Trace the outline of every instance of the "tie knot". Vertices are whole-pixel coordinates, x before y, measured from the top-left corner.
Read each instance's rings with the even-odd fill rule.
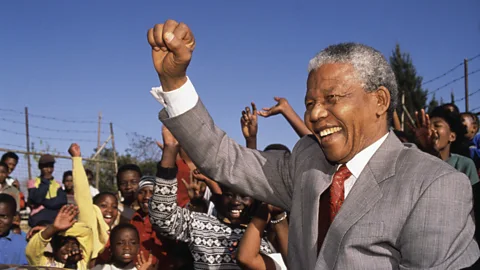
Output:
[[[334,175],[334,180],[336,181],[340,181],[342,182],[349,178],[352,174],[349,170],[345,164],[344,164],[340,166],[340,167]]]

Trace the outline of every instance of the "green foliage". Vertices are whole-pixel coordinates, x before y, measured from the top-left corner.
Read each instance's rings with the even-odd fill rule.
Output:
[[[127,149],[125,154],[116,153],[118,168],[127,164],[135,164],[139,166],[144,175],[155,175],[156,171],[156,166],[161,156],[161,151],[153,138],[134,133],[132,134],[128,134],[130,138],[129,148]],[[99,163],[100,167],[100,178],[99,187],[100,191],[108,191],[115,192],[117,191],[116,180],[116,172],[113,164],[107,163]],[[96,159],[112,161],[114,160],[112,148],[104,148],[97,157]],[[91,169],[95,174],[95,162],[91,161],[87,161],[86,167]]]
[[[427,90],[422,89],[422,77],[417,75],[416,69],[410,56],[408,53],[401,52],[399,43],[397,44],[390,57],[390,64],[396,76],[399,93],[398,100],[402,101],[402,94],[405,93],[405,106],[409,113],[413,116],[415,112],[420,110],[426,107],[427,97]],[[402,104],[399,102],[397,109],[399,116],[403,111]]]

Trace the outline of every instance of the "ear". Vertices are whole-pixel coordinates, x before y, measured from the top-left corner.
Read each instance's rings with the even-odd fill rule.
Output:
[[[449,142],[454,142],[456,139],[456,133],[455,132],[451,132],[449,138]]]
[[[391,98],[389,90],[383,86],[381,86],[375,91],[371,93],[375,96],[376,104],[376,115],[379,117],[387,113],[390,103]]]

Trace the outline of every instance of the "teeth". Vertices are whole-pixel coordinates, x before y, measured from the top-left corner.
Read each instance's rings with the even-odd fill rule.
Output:
[[[331,128],[321,131],[320,134],[321,137],[324,137],[339,131],[343,129],[340,127],[334,127],[332,128]]]
[[[105,218],[112,218],[112,216],[110,215],[106,215]]]
[[[243,211],[241,210],[231,210],[232,213],[240,213]]]

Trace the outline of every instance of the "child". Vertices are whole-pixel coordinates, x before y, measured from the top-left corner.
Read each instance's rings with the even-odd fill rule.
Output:
[[[176,201],[177,186],[175,161],[179,148],[178,143],[167,129],[163,127],[164,150],[162,154],[162,159],[158,166],[156,183],[153,196],[150,202],[150,215],[152,223],[156,226],[157,231],[170,238],[188,243],[194,260],[194,268],[199,269],[240,269],[231,256],[230,249],[233,243],[242,237],[249,219],[249,214],[254,202],[252,198],[237,194],[227,188],[223,189],[217,207],[219,217],[191,211],[177,206]],[[261,249],[262,253],[271,253],[271,249],[267,241],[262,240]]]
[[[127,164],[120,167],[117,174],[117,185],[123,199],[123,200],[119,206],[119,210],[121,211],[121,223],[127,223],[130,221],[138,207],[136,204],[136,200],[135,195],[138,189],[138,185],[142,174],[140,169],[137,165],[133,164]]]
[[[155,177],[151,176],[143,176],[140,181],[137,196],[137,202],[140,207],[140,209],[136,211],[130,223],[136,227],[140,237],[140,250],[146,254],[149,252],[153,255],[153,263],[161,265],[166,269],[174,262],[167,253],[167,252],[172,250],[174,243],[172,240],[163,238],[159,239],[153,229],[148,212],[148,203],[152,196],[155,183]]]
[[[27,265],[28,263],[25,254],[25,248],[27,244],[26,239],[22,235],[16,234],[11,231],[13,221],[17,208],[15,199],[11,196],[7,194],[0,194],[0,265],[4,264]]]
[[[110,247],[112,256],[111,257],[110,264],[104,264],[95,266],[92,270],[125,269],[130,270],[137,269],[135,266],[134,260],[138,254],[139,250],[140,239],[139,234],[137,230],[133,225],[127,223],[123,223],[116,226],[111,232],[110,237],[110,241],[111,245]],[[151,259],[150,262],[151,265]]]
[[[68,204],[75,204],[74,193],[73,179],[73,175],[71,170],[67,170],[69,171],[65,171],[62,178],[62,182],[64,187],[65,194],[66,192],[67,200]]]
[[[76,221],[75,218],[78,214],[78,208],[73,205],[65,205],[60,210],[53,223],[30,238],[25,251],[29,263],[33,266],[42,266],[64,268],[87,269],[92,253],[92,230],[87,225]],[[52,249],[51,255],[45,253],[45,248],[50,242]]]
[[[29,218],[29,227],[35,227],[40,221],[46,221],[52,224],[60,208],[67,203],[67,197],[61,186],[53,177],[54,165],[55,161],[54,157],[48,154],[41,155],[38,165],[41,173],[39,177],[28,181],[28,203],[32,209]]]
[[[8,152],[4,154],[3,153],[1,160],[1,162],[3,162],[7,164],[9,169],[8,171],[7,184],[11,186],[15,179],[11,177],[11,175],[15,169],[18,163],[19,159],[18,155],[13,152]]]
[[[9,185],[6,180],[7,180],[8,174],[9,169],[7,164],[3,162],[0,162],[0,193],[8,194],[14,198],[15,198],[16,202],[16,211],[17,213],[20,209],[20,197],[18,189],[13,186]]]
[[[109,238],[108,233],[113,225],[118,214],[118,203],[116,197],[110,193],[99,193],[92,199],[89,187],[89,183],[82,161],[80,148],[78,144],[73,143],[70,147],[68,151],[72,157],[73,188],[75,191],[74,196],[80,211],[78,218],[79,221],[84,223],[91,227],[93,232],[93,247],[92,258],[96,259],[107,243]]]

